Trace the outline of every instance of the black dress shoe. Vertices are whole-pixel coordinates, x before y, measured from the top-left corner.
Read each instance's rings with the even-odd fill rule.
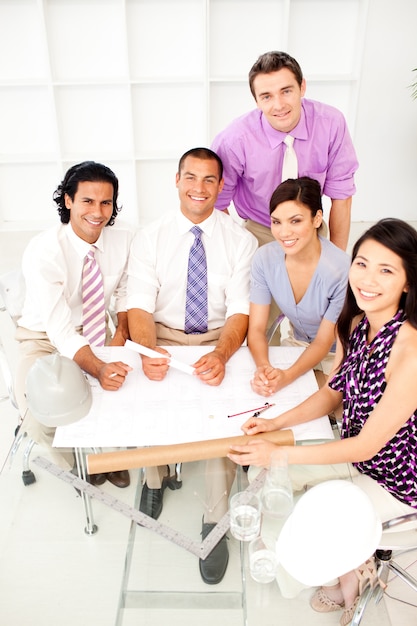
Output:
[[[204,582],[208,584],[216,584],[220,583],[224,576],[228,565],[229,555],[226,536],[223,536],[219,543],[215,547],[205,560],[199,559],[199,567],[201,576]],[[216,525],[213,523],[204,523],[203,521],[202,534],[203,541]]]
[[[178,481],[174,476],[170,477],[170,469],[167,465],[168,474],[163,478],[161,488],[149,488],[146,482],[143,485],[139,509],[143,513],[154,519],[158,519],[162,511],[163,505],[163,493],[167,487],[171,490],[181,489],[182,485],[182,481]]]
[[[117,487],[122,488],[127,488],[130,484],[130,476],[128,470],[123,470],[119,471],[115,471],[106,473],[107,480]]]
[[[145,514],[154,519],[158,519],[162,511],[163,503],[163,493],[162,488],[158,489],[159,488],[153,489],[149,488],[145,482],[142,489],[141,500],[140,499],[139,511]]]

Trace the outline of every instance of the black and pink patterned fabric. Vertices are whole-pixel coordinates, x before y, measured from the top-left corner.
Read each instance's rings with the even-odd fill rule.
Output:
[[[367,344],[368,321],[365,316],[352,332],[347,356],[339,371],[329,383],[331,388],[343,393],[343,415],[341,437],[346,438],[355,436],[360,432],[368,417],[383,395],[386,386],[385,371],[392,347],[401,326],[406,319],[403,311],[399,310],[395,316],[382,327],[371,343]],[[361,472],[370,476],[401,502],[417,509],[417,409],[390,441],[371,459],[352,464]]]

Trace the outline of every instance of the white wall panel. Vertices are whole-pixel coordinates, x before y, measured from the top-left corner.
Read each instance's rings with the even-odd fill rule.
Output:
[[[137,81],[156,80],[191,79],[204,80],[206,69],[206,27],[205,0],[143,0],[126,0],[126,11],[130,71],[132,80]]]
[[[34,82],[48,78],[49,70],[45,35],[42,23],[42,15],[37,4],[34,0],[18,0],[14,2],[10,0],[6,2],[0,2],[0,49],[1,69],[0,77],[2,82],[8,81],[12,83],[27,82]]]
[[[358,192],[353,204],[353,219],[371,221],[396,209],[394,214],[414,219],[413,199],[416,193],[417,126],[415,122],[417,103],[412,101],[408,85],[413,81],[412,68],[417,66],[417,2],[410,0],[327,0],[73,0],[0,0],[0,229],[40,228],[48,218],[54,224],[57,217],[49,198],[70,164],[90,158],[109,164],[119,177],[124,219],[142,225],[178,203],[174,175],[178,159],[184,151],[196,145],[207,145],[227,123],[255,106],[247,84],[248,71],[259,54],[271,49],[285,49],[299,60],[307,80],[307,97],[325,101],[341,109],[347,118],[359,155]],[[30,209],[16,192],[23,185],[31,189]]]
[[[51,69],[54,80],[67,82],[98,81],[105,79],[119,81],[128,78],[126,52],[125,21],[123,3],[112,0],[45,0],[45,18],[50,56]]]
[[[250,68],[258,56],[268,50],[275,49],[286,49],[288,33],[288,7],[290,3],[284,0],[228,0],[210,0],[209,5],[209,43],[210,75],[215,78],[246,78]]]

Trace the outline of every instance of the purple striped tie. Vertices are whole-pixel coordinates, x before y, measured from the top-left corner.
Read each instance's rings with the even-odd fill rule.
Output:
[[[82,280],[83,316],[83,335],[89,342],[90,346],[104,346],[106,333],[104,292],[103,281],[100,269],[95,259],[95,248],[93,245],[84,260]]]
[[[207,332],[208,328],[208,311],[207,288],[207,266],[204,246],[201,240],[202,231],[199,227],[195,226],[189,230],[195,235],[195,239],[190,249],[188,265],[185,320],[185,333],[190,334],[198,334]]]

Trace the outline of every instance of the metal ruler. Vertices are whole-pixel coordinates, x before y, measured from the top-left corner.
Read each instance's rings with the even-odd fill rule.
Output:
[[[69,471],[64,470],[44,457],[38,456],[32,461],[38,466],[46,470],[58,478],[69,484],[76,489],[97,500],[131,520],[190,552],[204,561],[230,528],[230,518],[229,513],[225,514],[205,539],[201,542],[193,540],[174,529],[150,517],[113,496],[83,480]],[[264,483],[266,472],[264,468],[250,484],[244,492],[249,495],[258,492]]]

